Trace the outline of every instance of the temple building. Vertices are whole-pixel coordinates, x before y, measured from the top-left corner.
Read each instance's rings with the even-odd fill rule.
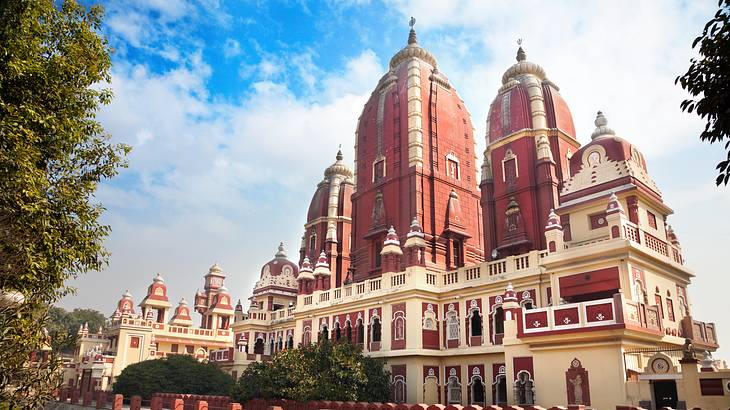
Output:
[[[190,355],[200,360],[207,360],[211,350],[233,347],[233,334],[229,327],[233,323],[234,309],[231,304],[231,296],[224,285],[225,275],[218,264],[214,264],[206,275],[204,291],[196,293],[194,309],[201,315],[201,326],[195,326],[191,314],[191,308],[184,297],[173,310],[167,295],[167,286],[162,276],[158,273],[148,288],[147,293],[135,310],[134,298],[128,290],[123,293],[111,318],[111,325],[105,333],[101,328],[95,333],[85,325],[79,329],[76,349],[72,359],[64,364],[64,385],[80,387],[80,394],[98,389],[110,389],[114,380],[126,366],[146,360],[177,354]]]
[[[471,114],[448,78],[438,67],[436,57],[420,45],[412,28],[406,46],[395,54],[364,107],[356,125],[354,166],[350,168],[339,151],[334,164],[326,169],[310,203],[297,264],[288,259],[282,245],[261,270],[247,313],[237,305],[232,329],[235,346],[211,352],[210,359],[236,377],[252,362],[265,360],[282,350],[327,339],[359,344],[368,355],[386,358],[392,377],[392,401],[408,403],[554,405],[579,404],[605,409],[624,403],[649,408],[692,406],[728,407],[730,372],[716,369],[707,356],[701,366],[695,358],[718,349],[715,325],[693,317],[688,287],[694,274],[685,264],[680,243],[667,218],[673,213],[650,175],[644,155],[625,137],[631,130],[611,130],[606,114],[598,112],[591,136],[576,136],[570,109],[544,68],[529,59],[521,46],[515,64],[507,68],[486,117],[487,146],[479,165]],[[164,307],[157,299],[148,299],[153,323]],[[203,321],[227,324],[221,315]]]

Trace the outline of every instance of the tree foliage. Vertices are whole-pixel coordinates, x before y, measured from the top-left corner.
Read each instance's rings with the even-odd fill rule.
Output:
[[[231,376],[225,373],[212,364],[199,362],[191,356],[183,355],[173,355],[164,358],[144,361],[127,366],[116,379],[113,388],[114,392],[128,397],[139,394],[143,399],[149,399],[155,393],[180,393],[214,395],[228,395],[234,382]]]
[[[714,16],[705,26],[701,35],[696,38],[692,44],[693,49],[699,45],[699,59],[694,58],[690,60],[690,67],[684,75],[676,78],[675,83],[679,82],[682,88],[688,91],[694,98],[684,100],[681,104],[681,109],[690,113],[694,112],[706,121],[705,129],[700,136],[701,140],[713,143],[728,139],[725,145],[727,153],[727,158],[719,163],[716,168],[720,172],[715,181],[717,185],[727,185],[730,180],[730,0],[719,0],[718,5],[719,9]]]
[[[110,50],[105,39],[99,35],[103,13],[100,7],[85,8],[72,0],[2,0],[0,4],[0,296],[19,291],[25,298],[24,304],[3,307],[0,316],[0,402],[10,402],[25,408],[37,407],[47,399],[58,381],[53,378],[58,362],[51,360],[37,368],[28,365],[28,354],[47,343],[41,327],[46,321],[48,306],[68,292],[64,281],[81,273],[102,268],[107,260],[102,241],[111,229],[99,223],[98,219],[103,209],[92,197],[100,181],[115,175],[123,162],[129,147],[110,143],[110,137],[95,118],[100,106],[111,101],[111,91],[102,85],[110,80]]]
[[[62,308],[53,306],[49,309],[48,318],[46,325],[51,341],[51,345],[54,351],[58,351],[64,353],[69,353],[73,352],[78,336],[78,331],[81,325],[88,324],[89,333],[94,334],[98,332],[99,328],[106,329],[108,320],[100,311],[92,309],[84,309],[76,308],[69,312]]]
[[[324,342],[302,346],[297,349],[284,350],[278,353],[268,362],[251,364],[243,373],[231,393],[233,400],[243,402],[256,398],[271,399],[281,398],[302,401],[320,400],[386,402],[390,395],[390,373],[384,370],[385,360],[364,356],[360,347],[346,342],[336,343]]]

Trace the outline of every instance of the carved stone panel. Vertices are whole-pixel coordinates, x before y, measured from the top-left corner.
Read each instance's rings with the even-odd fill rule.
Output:
[[[590,405],[590,394],[588,373],[582,366],[581,361],[574,357],[569,368],[565,373],[566,375],[566,390],[568,402],[569,405],[577,404]]]

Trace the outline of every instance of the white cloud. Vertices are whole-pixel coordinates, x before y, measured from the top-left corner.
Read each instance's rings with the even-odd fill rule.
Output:
[[[223,53],[226,58],[231,58],[240,55],[242,51],[240,44],[237,40],[231,38],[227,38],[223,46]]]
[[[114,68],[112,85],[115,95],[113,103],[100,113],[101,121],[117,140],[133,145],[129,167],[114,184],[103,184],[96,197],[109,209],[103,218],[114,228],[107,244],[113,255],[108,269],[101,273],[86,275],[74,283],[82,289],[78,296],[67,299],[64,304],[71,305],[89,297],[92,288],[99,297],[93,302],[108,313],[120,293],[129,286],[138,301],[154,274],[159,271],[166,277],[172,298],[191,297],[194,290],[202,284],[202,275],[213,262],[219,261],[229,274],[228,286],[244,300],[257,278],[260,267],[275,251],[280,239],[285,242],[291,255],[297,255],[306,208],[325,167],[332,163],[339,144],[343,144],[346,157],[351,162],[355,121],[370,91],[363,84],[375,84],[383,69],[374,54],[368,50],[345,64],[343,71],[325,72],[313,66],[308,69],[319,74],[311,79],[314,88],[322,90],[316,102],[311,95],[296,96],[285,82],[258,80],[239,102],[211,101],[204,87],[212,71],[195,52],[177,69],[158,74],[141,65],[119,64]]]

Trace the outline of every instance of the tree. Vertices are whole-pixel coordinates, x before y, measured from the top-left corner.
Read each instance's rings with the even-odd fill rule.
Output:
[[[273,399],[289,399],[299,401],[324,400],[341,401],[359,401],[382,402],[387,401],[390,395],[390,373],[384,370],[385,360],[364,356],[360,347],[347,342],[332,343],[326,340],[316,344],[304,345],[297,349],[284,350],[276,354],[271,361],[251,364],[243,373],[231,393],[232,399],[239,402],[245,402],[254,398]]]
[[[35,409],[48,399],[59,381],[56,360],[50,360],[38,366],[28,366],[29,352],[40,349],[47,341],[41,325],[46,322],[48,306],[70,291],[64,281],[81,273],[101,269],[108,259],[102,241],[111,229],[97,221],[104,208],[92,198],[101,180],[115,176],[130,147],[113,143],[95,117],[100,106],[111,101],[111,91],[102,85],[110,80],[110,49],[105,39],[99,35],[103,12],[97,5],[87,9],[72,0],[3,0],[0,4],[0,330],[0,401]],[[19,303],[4,303],[11,299]]]
[[[727,159],[718,163],[716,169],[720,171],[716,179],[716,185],[722,184],[727,185],[730,180],[730,0],[718,0],[719,9],[714,16],[705,26],[702,34],[693,41],[692,46],[693,50],[699,43],[699,59],[692,58],[687,72],[675,80],[675,85],[678,81],[682,88],[689,92],[695,99],[685,99],[680,105],[682,110],[690,113],[695,112],[706,122],[704,131],[700,134],[700,139],[711,143],[720,142],[727,138],[725,146],[727,153]]]
[[[199,362],[191,356],[183,355],[173,355],[164,358],[144,361],[127,366],[116,379],[113,388],[114,392],[126,396],[140,395],[144,399],[150,399],[154,393],[178,393],[216,395],[228,395],[234,382],[231,376],[225,373],[212,364]]]
[[[65,353],[72,353],[75,347],[78,336],[78,331],[81,326],[88,324],[89,333],[93,334],[98,332],[99,328],[107,329],[107,318],[99,311],[92,309],[85,309],[75,308],[73,311],[69,312],[62,308],[53,306],[49,309],[48,316],[48,321],[46,325],[51,341],[51,345],[54,351]]]

